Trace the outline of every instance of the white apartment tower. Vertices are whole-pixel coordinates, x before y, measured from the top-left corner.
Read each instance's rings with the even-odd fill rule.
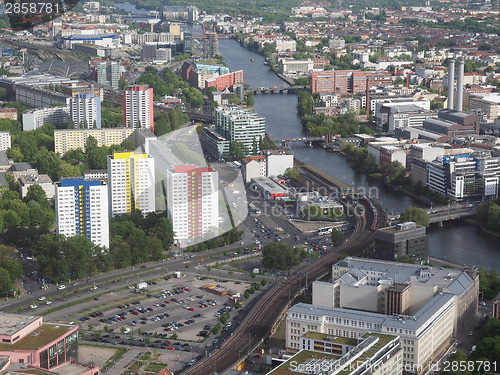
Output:
[[[68,98],[66,100],[68,108],[69,106],[70,119],[75,129],[76,128],[85,128],[89,129],[96,128],[101,129],[101,102],[100,97],[96,96],[92,93],[88,93],[86,94],[79,94],[74,97]]]
[[[185,166],[181,166],[167,172],[167,197],[168,213],[173,225],[173,229],[175,234],[174,238],[178,244],[186,244],[196,242],[213,229],[218,227],[219,207],[217,183],[218,181],[218,172],[212,170],[208,167]]]
[[[155,176],[154,159],[146,154],[135,154],[132,152],[120,152],[108,157],[109,208],[109,212],[112,217],[122,214],[127,214],[137,210],[147,213],[155,211]]]
[[[123,102],[124,110],[124,123],[126,127],[139,128],[148,128],[154,133],[153,93],[153,89],[147,86],[135,85],[125,90],[123,95],[124,103]]]
[[[86,181],[79,178],[77,179],[65,179],[55,184],[56,228],[57,233],[64,235],[69,237],[79,235],[85,236],[95,244],[109,249],[109,225],[108,202],[108,190],[106,184],[102,181]]]

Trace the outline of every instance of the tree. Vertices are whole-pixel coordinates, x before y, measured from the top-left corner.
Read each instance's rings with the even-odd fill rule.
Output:
[[[5,259],[0,262],[0,268],[2,268],[8,271],[11,280],[13,280],[18,279],[23,277],[23,269],[21,263],[18,261],[10,259]]]
[[[295,168],[287,168],[285,172],[286,177],[293,179],[297,179],[301,176],[300,175],[299,171]]]
[[[123,90],[127,88],[128,87],[128,83],[124,78],[120,78],[118,82],[118,85],[121,90]]]
[[[233,160],[240,160],[247,156],[250,153],[248,149],[242,142],[238,141],[232,141],[230,147],[230,155],[232,156]]]
[[[267,268],[283,270],[288,270],[294,266],[299,264],[298,250],[292,248],[287,244],[282,242],[276,243],[275,242],[265,245],[262,254],[262,265]]]
[[[424,209],[415,207],[409,207],[401,214],[401,218],[400,221],[403,222],[407,222],[412,221],[419,225],[421,225],[427,227],[429,226],[429,219],[427,213]]]
[[[334,228],[332,231],[331,235],[332,245],[335,247],[339,245],[343,242],[344,238],[343,237],[343,233],[340,231]]]
[[[0,293],[4,293],[13,289],[14,289],[14,285],[8,271],[5,269],[0,267]]]
[[[29,186],[25,197],[24,200],[26,203],[30,201],[34,201],[40,204],[41,207],[46,208],[50,208],[50,203],[47,197],[45,192],[41,186],[37,184],[32,184],[34,185]]]

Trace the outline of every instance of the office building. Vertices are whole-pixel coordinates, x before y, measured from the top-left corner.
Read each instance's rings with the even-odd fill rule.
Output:
[[[166,184],[168,213],[172,222],[174,233],[174,238],[178,244],[182,245],[202,241],[205,235],[216,232],[219,224],[218,220],[219,216],[218,172],[208,167],[184,166],[177,167],[172,171],[168,171]]]
[[[62,156],[67,152],[74,149],[82,149],[84,152],[88,137],[92,137],[96,140],[99,147],[105,146],[118,145],[127,140],[133,140],[134,129],[130,128],[109,128],[91,129],[59,129],[54,131],[54,138],[55,152],[60,154]]]
[[[143,214],[155,211],[155,170],[154,159],[146,154],[135,154],[131,152],[120,152],[108,157],[108,174],[110,215],[113,217],[122,214],[128,214],[137,210],[141,210]]]
[[[221,161],[225,159],[228,155],[230,151],[230,141],[223,137],[219,134],[213,129],[209,127],[205,127],[202,131],[200,138],[201,145],[204,151],[208,156],[214,160]]]
[[[327,94],[340,94],[353,93],[351,94],[363,93],[372,86],[388,86],[393,84],[392,77],[389,72],[379,71],[340,70],[339,71],[331,70],[333,71],[315,72],[311,73],[312,85],[312,93]]]
[[[472,157],[468,154],[449,156],[441,156],[427,164],[427,186],[430,190],[435,191],[452,198],[457,201],[470,197],[477,197],[489,200],[498,198],[500,174],[500,164],[496,158],[486,157]]]
[[[394,226],[379,229],[376,234],[373,257],[380,259],[397,260],[405,255],[412,260],[419,262],[426,261],[428,249],[428,243],[426,233],[426,228],[413,222],[407,222],[398,224]]]
[[[93,93],[96,97],[100,97],[102,103],[104,92],[103,87],[98,87],[92,83],[88,82],[79,82],[77,83],[64,83],[60,85],[63,94],[69,96],[74,97],[79,94],[84,94]]]
[[[170,48],[159,48],[157,44],[146,44],[142,46],[141,53],[141,61],[158,62],[167,62],[171,60],[172,54]]]
[[[67,99],[67,105],[69,109],[70,119],[73,128],[96,129],[101,129],[101,101],[100,97],[96,97],[93,93],[88,93],[86,94],[79,94],[73,97]]]
[[[85,181],[81,178],[65,179],[56,183],[55,193],[56,221],[56,232],[69,237],[80,235],[86,237],[95,244],[109,249],[109,223],[108,200],[108,191],[107,186],[104,182],[98,181]]]
[[[332,282],[313,282],[313,304],[301,303],[290,308],[287,317],[287,349],[300,350],[302,337],[307,331],[347,338],[357,338],[369,332],[400,336],[403,347],[403,365],[407,373],[423,374],[427,370],[429,365],[441,356],[448,348],[457,334],[470,329],[476,314],[479,289],[479,278],[475,269],[459,270],[352,257],[348,257],[332,266]]]
[[[313,332],[308,332],[301,337],[301,347],[300,351],[286,360],[282,360],[280,365],[265,375],[277,375],[305,373],[312,374],[345,375],[400,375],[403,370],[403,353],[401,340],[398,336],[373,333],[368,333],[356,339],[338,337],[331,335]]]
[[[47,323],[43,321],[43,317],[26,314],[13,314],[3,312],[0,326],[0,336],[3,340],[0,344],[0,355],[2,359],[1,370],[6,373],[20,371],[27,373],[44,373],[49,370],[53,373],[83,375],[96,375],[100,374],[99,367],[90,368],[75,364],[78,360],[78,325]],[[28,370],[18,368],[24,364],[33,368]]]
[[[153,94],[153,89],[148,87],[147,85],[135,85],[126,89],[123,94],[124,122],[125,126],[131,128],[136,128],[149,129],[154,132]]]
[[[6,150],[11,148],[11,139],[10,132],[8,131],[0,131],[0,151],[6,151]]]
[[[220,107],[216,109],[216,126],[215,131],[223,137],[231,142],[237,141],[242,143],[248,150],[247,156],[252,153],[254,154],[260,151],[259,141],[265,137],[265,118],[259,117],[256,113],[252,113],[247,109],[236,107]]]
[[[23,131],[28,131],[35,130],[44,125],[49,123],[55,125],[59,127],[69,127],[70,123],[70,114],[69,107],[66,105],[62,106],[57,106],[34,109],[27,110],[22,113],[22,119]]]
[[[232,90],[235,84],[244,84],[243,75],[243,70],[238,70],[240,71],[233,72],[223,75],[205,79],[205,90],[211,87],[215,87],[218,91],[222,91],[226,89],[226,88]]]
[[[17,109],[15,108],[1,108],[0,111],[0,119],[6,119],[17,120],[18,118],[17,113]]]
[[[281,59],[278,65],[280,72],[290,74],[288,73],[295,74],[309,74],[314,68],[314,60],[312,59],[301,60],[289,59]]]

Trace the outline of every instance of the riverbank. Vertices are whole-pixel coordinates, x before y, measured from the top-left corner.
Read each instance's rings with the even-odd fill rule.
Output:
[[[488,234],[497,238],[500,238],[500,234],[487,230],[480,222],[473,218],[467,218],[463,220],[467,223],[477,227],[480,228],[483,232]]]

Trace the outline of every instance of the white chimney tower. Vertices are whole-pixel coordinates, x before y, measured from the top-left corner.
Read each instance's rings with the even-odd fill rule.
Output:
[[[454,82],[455,76],[454,72],[455,68],[455,62],[453,59],[449,59],[448,62],[448,96],[447,109],[453,110],[454,106]]]
[[[463,111],[463,101],[464,79],[464,62],[463,58],[459,58],[457,62],[457,91],[456,104],[455,109],[460,112]]]

